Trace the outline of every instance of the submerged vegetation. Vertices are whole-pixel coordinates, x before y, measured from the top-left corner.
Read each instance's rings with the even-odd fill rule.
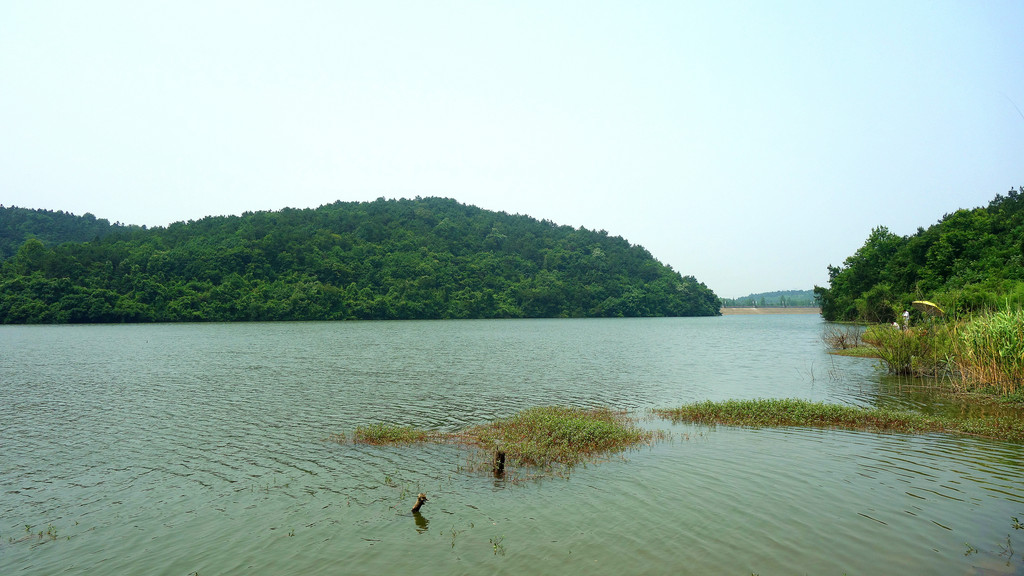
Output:
[[[425,442],[433,438],[433,433],[407,426],[399,426],[381,423],[357,427],[353,434],[353,440],[358,443],[377,445],[396,444],[411,444]]]
[[[884,432],[915,433],[939,432],[978,436],[1024,443],[1024,420],[1017,418],[1002,418],[998,416],[940,416],[878,408],[872,409],[820,403],[794,399],[759,399],[718,402],[708,401],[684,405],[679,408],[656,410],[656,413],[675,422],[692,422],[702,424],[718,424],[755,427],[773,427],[796,426],[830,428]]]
[[[604,455],[634,447],[652,441],[653,433],[639,429],[624,413],[612,411],[606,408],[589,410],[552,406],[526,409],[506,419],[471,428],[459,435],[464,441],[478,446],[488,452],[498,450],[505,452],[509,459],[524,466],[543,467],[554,463],[570,466]]]
[[[509,465],[551,472],[556,467],[570,469],[579,464],[592,461],[654,441],[658,437],[657,433],[640,429],[626,413],[613,411],[606,408],[588,409],[554,406],[527,408],[508,418],[450,433],[420,430],[415,428],[381,424],[358,427],[352,436],[353,442],[377,445],[428,442],[453,443],[476,448],[478,453],[471,460],[469,468],[476,471],[491,470],[490,454],[503,453]],[[333,440],[341,441],[346,437],[338,435]]]
[[[352,436],[353,442],[377,445],[402,445],[424,442],[451,443],[475,448],[476,452],[470,457],[468,469],[477,472],[495,471],[492,456],[500,452],[510,465],[533,471],[522,477],[528,478],[570,470],[578,464],[589,462],[665,438],[666,433],[642,430],[626,414],[605,408],[588,410],[554,406],[529,408],[507,418],[449,433],[382,424],[359,427]],[[944,433],[975,436],[1024,443],[1024,419],[995,411],[953,415],[933,415],[910,411],[828,404],[795,399],[758,399],[754,400],[706,401],[684,405],[677,408],[653,410],[653,414],[677,423],[683,422],[754,427],[812,427],[868,431],[886,433]],[[346,437],[340,434],[332,439],[343,443]],[[512,479],[521,478],[514,472]]]
[[[674,421],[683,421],[704,424],[724,424],[755,427],[800,426],[905,432],[930,432],[944,430],[937,421],[913,412],[900,412],[881,409],[870,410],[851,406],[818,403],[794,399],[759,399],[755,400],[734,400],[719,402],[705,401],[657,411],[661,415]]]

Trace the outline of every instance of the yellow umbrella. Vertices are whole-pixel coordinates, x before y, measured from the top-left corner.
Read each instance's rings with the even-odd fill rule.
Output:
[[[943,316],[944,312],[939,306],[932,302],[928,301],[913,301],[912,305],[914,308],[931,316]]]

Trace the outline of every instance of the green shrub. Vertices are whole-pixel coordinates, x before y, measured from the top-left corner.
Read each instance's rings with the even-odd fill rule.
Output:
[[[879,356],[891,374],[934,377],[943,376],[951,373],[953,350],[951,329],[947,325],[933,323],[927,326],[903,329],[890,325],[873,327],[864,338],[875,346]]]

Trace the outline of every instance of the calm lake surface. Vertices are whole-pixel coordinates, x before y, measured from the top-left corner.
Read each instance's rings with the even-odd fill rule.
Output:
[[[649,410],[705,399],[792,397],[845,404],[898,406],[930,410],[958,409],[931,397],[918,383],[890,379],[870,360],[828,356],[820,339],[825,326],[817,315],[658,319],[208,324],[0,327],[0,574],[188,575],[249,574],[602,574],[1024,574],[1024,531],[1014,529],[1012,516],[1024,520],[1024,445],[942,435],[900,435],[793,428],[764,430],[676,425],[647,415]],[[360,425],[381,421],[449,431],[548,404],[628,409],[645,418],[642,425],[671,432],[669,440],[574,470],[569,477],[513,483],[466,471],[467,452],[453,446],[372,447],[329,440]],[[408,512],[421,490],[431,498],[418,519]]]

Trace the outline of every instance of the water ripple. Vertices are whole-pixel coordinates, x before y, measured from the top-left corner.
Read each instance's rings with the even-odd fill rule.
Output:
[[[455,446],[372,447],[325,440],[378,420],[448,431],[500,418],[541,403],[644,410],[709,398],[795,397],[863,405],[927,405],[927,401],[885,382],[870,363],[831,359],[821,351],[816,318],[710,319],[41,327],[0,327],[0,344],[18,353],[0,356],[0,439],[0,519],[0,573],[216,573],[335,574],[341,566],[357,573],[562,573],[586,567],[594,573],[840,573],[845,572],[970,573],[977,566],[1012,574],[1024,564],[998,564],[1012,516],[1024,517],[1024,454],[1020,445],[938,435],[913,436],[795,428],[768,430],[675,426],[656,419],[644,424],[672,431],[672,440],[575,470],[566,478],[519,484],[464,472],[468,454]],[[26,526],[56,526],[61,540],[22,542]],[[432,498],[419,520],[409,513],[415,493],[424,491]],[[965,557],[965,541],[980,551]]]

